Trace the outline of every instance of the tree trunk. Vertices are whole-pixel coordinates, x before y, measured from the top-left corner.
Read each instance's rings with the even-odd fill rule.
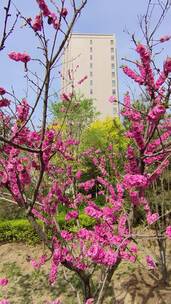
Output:
[[[120,261],[117,262],[117,263],[110,268],[109,269],[106,276],[98,293],[95,300],[95,304],[103,304],[106,294],[108,288],[111,282],[112,277],[115,271],[120,263]],[[115,304],[115,300],[114,298],[112,303]]]

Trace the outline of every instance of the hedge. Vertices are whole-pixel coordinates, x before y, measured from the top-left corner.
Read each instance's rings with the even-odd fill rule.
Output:
[[[0,242],[6,242],[4,243],[11,242],[22,242],[30,244],[34,244],[40,242],[40,240],[38,236],[31,226],[31,224],[25,219],[16,219],[18,220],[1,221],[0,224]]]
[[[14,220],[6,220],[0,221],[0,242],[21,242],[31,244],[35,244],[40,242],[40,239],[30,224],[27,219],[16,219]],[[59,225],[62,229],[66,229],[73,232],[76,232],[78,228],[77,228],[75,220],[72,220],[68,222],[65,221],[65,214],[59,214],[57,218]],[[80,214],[79,217],[80,226],[85,227],[92,227],[95,221],[95,220],[84,214]],[[50,234],[48,233],[49,234],[49,238],[50,238]]]

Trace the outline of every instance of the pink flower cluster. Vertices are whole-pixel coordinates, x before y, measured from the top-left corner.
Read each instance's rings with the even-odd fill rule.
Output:
[[[0,304],[10,304],[9,300],[5,299],[1,299],[3,300],[0,300]]]
[[[132,107],[131,106],[131,101],[129,93],[127,93],[126,95],[125,93],[124,100],[124,108],[122,112],[122,115],[126,117],[132,121],[140,121],[141,119],[141,115],[137,110]]]
[[[11,101],[5,98],[4,98],[0,100],[0,109],[2,107],[6,107],[10,105]]]
[[[113,95],[109,97],[109,101],[110,103],[114,103],[117,102],[117,97]]]
[[[26,63],[30,61],[31,60],[30,56],[26,53],[22,53],[12,52],[8,54],[9,58],[15,61],[20,61],[24,63]]]
[[[7,278],[0,278],[0,286],[4,287],[5,286],[7,285],[9,281],[8,280]]]
[[[157,222],[159,218],[159,214],[157,213],[153,213],[152,215],[150,211],[147,215],[147,223],[151,225],[152,224],[156,222],[156,220]]]
[[[155,106],[149,111],[148,115],[148,119],[155,122],[158,121],[161,117],[161,116],[165,114],[166,110],[166,109],[163,105],[159,104]]]
[[[93,179],[87,181],[83,183],[81,183],[80,182],[79,187],[84,189],[84,190],[88,192],[89,190],[93,188],[95,184],[95,180]]]
[[[6,90],[2,87],[0,87],[0,94],[1,96],[5,94],[6,92]]]
[[[87,252],[87,256],[91,258],[91,259],[97,263],[106,265],[111,266],[115,264],[116,264],[118,257],[118,253],[110,249],[107,251],[106,251],[97,243],[93,243],[95,244],[91,245]]]
[[[29,112],[29,105],[26,99],[24,99],[26,98],[22,99],[21,104],[17,106],[16,112],[17,114],[18,119],[23,122],[27,120]]]
[[[161,72],[158,79],[157,80],[155,86],[157,90],[163,85],[167,78],[166,74],[163,72]]]
[[[101,218],[103,213],[101,212],[103,211],[99,210],[101,209],[95,206],[87,206],[85,209],[85,213],[91,217],[97,219]]]
[[[125,74],[136,82],[140,84],[141,85],[145,84],[144,83],[144,80],[141,76],[137,75],[134,71],[127,66],[124,66],[123,69],[123,71]]]
[[[152,270],[156,268],[156,264],[154,260],[151,256],[147,255],[146,257],[146,261],[148,266],[148,268]]]
[[[94,299],[93,298],[89,298],[86,302],[85,304],[94,304]]]
[[[131,138],[135,139],[134,140],[137,144],[140,149],[143,149],[144,147],[144,139],[143,135],[144,127],[143,123],[141,121],[137,122],[139,121],[133,121],[129,131],[126,133],[127,137]]]
[[[171,226],[168,226],[166,229],[166,235],[171,241]]]
[[[73,210],[71,211],[70,211],[66,214],[65,219],[67,221],[71,220],[72,219],[76,219],[78,216],[78,211],[74,210]]]
[[[160,39],[160,42],[163,43],[170,40],[171,38],[171,36],[169,35],[164,35],[166,36],[162,36]]]
[[[39,261],[37,262],[33,259],[30,260],[31,265],[35,268],[33,269],[39,270],[41,267],[42,266],[45,264],[47,257],[46,255],[42,255],[39,259]]]
[[[171,73],[171,59],[169,56],[164,63],[164,67],[163,67],[165,75],[168,76],[169,73]]]
[[[35,32],[43,30],[42,29],[42,15],[40,14],[36,16],[32,25],[32,29],[33,28]]]
[[[151,58],[151,54],[150,50],[149,50],[143,45],[139,43],[136,48],[137,53],[139,54],[141,59],[142,65],[142,67],[139,67],[141,74],[144,79],[144,84],[146,84],[148,91],[150,95],[153,94],[155,87],[154,77],[152,69],[150,65]]]
[[[147,187],[148,183],[148,180],[146,176],[139,174],[133,174],[135,175],[130,174],[126,174],[124,177],[123,181],[123,185],[124,185],[126,189],[130,189],[134,187],[143,188]]]
[[[60,26],[59,20],[60,18],[58,19],[56,14],[50,11],[45,1],[43,0],[37,0],[38,5],[41,10],[44,17],[48,17],[48,24],[52,24],[54,28],[54,29],[58,30]],[[67,18],[66,17],[68,13],[67,9],[63,7],[60,12],[60,16],[63,18]],[[40,21],[39,24],[40,26]]]

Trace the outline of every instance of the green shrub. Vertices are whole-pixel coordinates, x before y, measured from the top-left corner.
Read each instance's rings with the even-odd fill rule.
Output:
[[[30,244],[34,244],[40,242],[40,240],[38,236],[31,226],[31,224],[27,221],[29,220],[21,219],[17,219],[19,220],[1,221],[0,224],[0,242],[22,242]]]
[[[87,227],[92,227],[95,223],[96,222],[95,219],[92,218],[85,214],[80,214],[79,217],[79,221],[81,226],[87,228],[85,227],[89,228]]]
[[[0,242],[21,242],[31,244],[35,244],[40,242],[40,238],[39,237],[30,224],[27,219],[17,219],[13,220],[6,220],[0,221]],[[76,232],[78,228],[76,225],[76,221],[72,220],[68,222],[65,221],[65,215],[66,214],[62,213],[57,216],[57,220],[61,229],[65,229],[74,232]],[[80,226],[85,227],[91,227],[95,224],[95,220],[89,217],[88,215],[84,214],[80,214],[79,217]],[[49,239],[51,239],[51,234],[50,230],[46,231],[47,234]],[[42,225],[41,221],[39,223]]]

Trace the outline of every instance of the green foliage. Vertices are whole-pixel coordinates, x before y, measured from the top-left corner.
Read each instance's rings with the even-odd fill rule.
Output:
[[[76,96],[74,95],[71,99],[70,101],[61,102],[61,101],[56,102],[52,104],[51,110],[54,117],[53,119],[56,125],[57,122],[57,128],[62,128],[63,132],[64,133],[69,134],[76,139],[80,139],[81,134],[84,129],[96,118],[98,114],[93,104],[93,100],[87,98],[83,96]]]
[[[80,214],[79,217],[79,222],[81,226],[86,228],[90,227],[89,228],[93,226],[95,223],[95,219],[92,218],[85,214]]]
[[[0,224],[0,242],[8,243],[9,242],[21,242],[29,244],[35,244],[41,242],[38,236],[34,230],[33,229],[30,223],[25,219],[17,219],[19,220],[1,221]],[[72,220],[68,222],[66,222],[65,217],[65,213],[63,212],[57,216],[57,220],[59,225],[61,229],[66,229],[73,232],[77,230],[76,221]],[[96,221],[85,214],[80,214],[79,216],[79,220],[80,226],[85,227],[92,227],[95,222]],[[51,238],[51,236],[47,230],[48,237]],[[42,225],[41,221],[38,223]]]
[[[81,145],[81,150],[84,150],[92,147],[96,149],[100,149],[100,150],[105,152],[106,148],[111,144],[112,144],[114,151],[124,151],[126,148],[128,143],[124,136],[124,129],[119,119],[120,118],[115,118],[109,117],[102,120],[97,120],[90,125],[84,132],[82,136]]]
[[[0,222],[0,242],[22,242],[30,244],[34,244],[40,242],[40,240],[36,233],[33,229],[28,221],[24,219],[17,219],[19,220],[4,221]]]

